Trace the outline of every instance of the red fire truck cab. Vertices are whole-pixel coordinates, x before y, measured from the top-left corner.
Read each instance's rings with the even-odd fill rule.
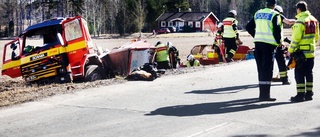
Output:
[[[92,81],[105,78],[112,76],[106,61],[103,60],[103,55],[97,52],[92,42],[87,25],[87,22],[79,16],[64,18],[57,18],[42,22],[28,27],[19,37],[5,45],[3,53],[2,75],[7,75],[13,78],[21,76],[29,83],[48,82],[54,82],[61,83],[75,81]]]

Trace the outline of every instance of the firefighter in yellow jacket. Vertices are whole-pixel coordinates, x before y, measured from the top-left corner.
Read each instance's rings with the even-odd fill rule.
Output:
[[[221,29],[222,29],[223,34],[223,38],[226,49],[225,58],[227,62],[231,62],[234,60],[232,59],[235,54],[237,50],[237,46],[236,41],[237,41],[241,42],[239,38],[239,35],[237,27],[238,23],[238,22],[235,17],[237,16],[237,12],[235,10],[231,10],[228,14],[228,17],[223,20],[223,25]]]
[[[156,55],[157,69],[170,69],[169,63],[169,59],[168,46],[167,46],[161,42],[159,40],[156,45]]]
[[[319,25],[317,19],[311,15],[311,14],[308,10],[306,1],[301,1],[296,4],[297,15],[296,16],[297,20],[292,29],[292,38],[291,45],[288,50],[291,56],[295,59],[297,64],[295,68],[295,73],[294,71],[297,91],[297,95],[291,98],[291,102],[300,102],[305,101],[312,100],[313,92],[313,78],[314,56],[315,44],[317,43],[319,35]]]
[[[287,47],[281,45],[277,47],[275,51],[275,57],[279,71],[280,77],[280,79],[283,85],[290,85],[291,83],[288,78],[287,71],[286,59],[284,55],[286,52]],[[283,10],[281,6],[277,5],[276,5],[274,9],[276,11],[280,13],[281,20],[280,24],[281,26],[281,30],[283,30],[283,23],[289,24],[290,25],[294,24],[295,20],[293,19],[287,19],[283,14]],[[283,31],[281,31],[281,36],[283,40],[283,32]],[[285,41],[285,40],[282,41],[286,42]]]
[[[189,67],[195,67],[200,66],[200,62],[196,59],[195,59],[193,55],[192,56],[191,54],[187,56],[187,61],[186,66]]]

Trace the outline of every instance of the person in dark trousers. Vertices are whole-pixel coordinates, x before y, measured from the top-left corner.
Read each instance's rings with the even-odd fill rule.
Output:
[[[234,60],[232,59],[235,54],[237,50],[237,47],[236,40],[240,41],[239,36],[238,30],[237,28],[238,22],[235,17],[237,16],[237,12],[235,10],[231,10],[228,14],[227,19],[226,17],[223,21],[223,25],[221,28],[221,29],[223,33],[223,37],[224,43],[226,47],[226,51],[225,56],[226,62],[231,62]]]
[[[175,69],[180,66],[180,62],[179,53],[178,49],[174,46],[173,45],[171,42],[167,42],[167,47],[169,48],[168,53],[169,51],[170,66],[171,68]]]
[[[161,69],[170,69],[169,61],[169,57],[168,48],[166,45],[159,41],[158,41],[156,45],[156,51],[155,55],[156,54],[155,58],[157,63],[157,67],[158,71],[160,68],[162,72],[163,70]]]
[[[214,40],[213,44],[213,48],[218,55],[219,64],[220,63],[226,62],[224,56],[225,52],[224,49],[224,45],[222,36],[222,32],[221,27],[222,29],[222,23],[219,23],[217,26],[217,31],[216,31]]]
[[[275,58],[277,62],[280,76],[280,79],[283,85],[290,85],[291,83],[288,79],[287,71],[288,69],[286,63],[286,59],[284,55],[286,51],[286,47],[284,46],[278,46],[276,49],[275,54]],[[290,20],[286,18],[283,14],[283,10],[281,6],[277,5],[276,5],[274,9],[276,11],[280,13],[281,19],[281,29],[283,30],[283,23],[289,24],[289,25],[294,23],[294,20]],[[282,32],[282,38],[283,36],[283,31]]]
[[[319,23],[315,17],[314,18],[308,10],[306,1],[301,1],[296,4],[296,8],[297,14],[296,16],[297,20],[292,29],[292,38],[291,45],[288,50],[288,51],[296,61],[297,64],[294,71],[296,83],[297,95],[291,98],[291,102],[299,102],[312,100],[313,92],[313,73],[314,61],[315,53],[314,55],[315,46],[318,41],[319,35]],[[296,56],[292,55],[296,53]]]
[[[281,46],[281,30],[280,21],[281,21],[279,13],[273,10],[276,5],[277,1],[275,0],[266,0],[266,8],[258,10],[255,14],[253,19],[247,24],[246,28],[249,34],[254,37],[255,49],[254,54],[257,66],[259,83],[259,101],[275,101],[276,99],[270,97],[270,93],[271,81],[273,73],[273,57],[274,51],[277,46]]]

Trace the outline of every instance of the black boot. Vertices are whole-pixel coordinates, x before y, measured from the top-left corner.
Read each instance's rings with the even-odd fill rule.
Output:
[[[226,61],[227,63],[235,61],[231,58],[226,58]]]
[[[259,97],[259,101],[276,101],[276,98],[271,98],[270,95],[270,85],[259,85],[260,92]]]
[[[291,83],[288,79],[288,77],[283,77],[285,78],[281,78],[282,84],[283,85],[290,85]]]
[[[293,97],[291,97],[291,100],[290,98],[291,102],[302,102],[306,99],[304,99],[305,93],[301,92],[297,93],[297,95]]]
[[[305,101],[308,101],[313,100],[312,95],[313,97],[313,92],[311,91],[307,91],[305,95]]]

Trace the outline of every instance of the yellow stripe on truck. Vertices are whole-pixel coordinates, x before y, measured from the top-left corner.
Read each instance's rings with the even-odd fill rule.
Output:
[[[39,53],[24,57],[19,60],[13,61],[11,61],[2,65],[2,70],[5,70],[11,68],[16,69],[20,69],[20,65],[29,63],[46,57],[49,56],[60,55],[58,54],[69,52],[75,51],[84,48],[86,48],[86,44],[85,41],[79,41],[81,42],[77,42],[70,44],[66,47],[59,47],[50,49]],[[40,57],[36,59],[31,61],[31,58],[35,58],[36,56],[47,53],[46,54],[46,56]]]
[[[53,70],[50,70],[52,71],[48,71],[50,72],[44,75],[40,75],[37,77],[32,79],[26,80],[30,82],[41,79],[42,78],[44,78],[54,76],[58,73],[57,72]],[[30,76],[25,79],[27,79],[33,76]]]
[[[81,49],[86,48],[86,43],[83,39],[83,41],[76,42],[68,45],[66,48],[66,52],[69,52],[67,53]]]
[[[63,46],[55,48],[44,51],[37,54],[32,54],[34,55],[27,56],[21,59],[21,64],[26,64],[30,62],[36,61],[40,59],[44,59],[42,58],[58,55],[64,53],[73,51],[78,50],[83,48],[87,48],[86,47],[85,41],[82,41],[78,42],[70,44],[66,47],[61,47]],[[38,58],[36,57],[39,55],[43,55],[41,54],[46,54],[46,56],[40,57]],[[36,58],[38,59],[33,60],[33,58]]]
[[[11,68],[16,69],[20,69],[20,60],[15,60],[17,61],[13,61],[3,64],[2,66],[2,70],[5,70]]]

